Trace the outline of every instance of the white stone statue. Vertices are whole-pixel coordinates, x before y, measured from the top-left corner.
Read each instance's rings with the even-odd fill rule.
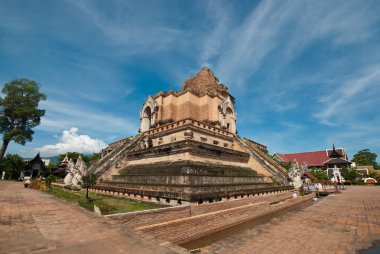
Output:
[[[66,186],[71,185],[71,183],[73,176],[72,177],[71,173],[67,173],[67,174],[64,179],[64,185]]]
[[[74,167],[74,175],[72,181],[72,185],[75,187],[80,187],[80,184],[82,176],[87,174],[85,162],[84,164],[83,160],[80,155]]]
[[[342,168],[338,168],[335,164],[334,167],[335,168],[330,168],[327,170],[332,169],[332,176],[331,180],[332,182],[341,183],[345,181],[345,180],[342,176],[340,171],[341,169]]]
[[[80,155],[76,163],[76,166],[75,164],[77,171],[78,169],[79,174],[84,175],[88,174],[87,173],[87,167],[82,158],[81,157]]]
[[[71,184],[72,182],[72,186],[76,187],[80,187],[81,176],[82,177],[79,173],[80,172],[76,172],[72,179]]]
[[[74,164],[72,160],[73,159],[70,159],[67,165],[67,174],[64,179],[64,182],[65,186],[69,186],[72,185],[72,179],[74,176]],[[67,155],[63,161],[67,160]]]
[[[297,190],[298,190],[303,186],[303,182],[301,178],[301,177],[303,173],[303,168],[301,168],[296,160],[292,163],[289,173],[288,174],[288,175],[292,180],[294,188]]]
[[[74,163],[71,158],[69,162],[67,159],[67,155],[62,162],[62,163],[66,162],[67,164],[67,172],[68,172],[65,178],[64,179],[65,186],[69,186],[72,188],[80,188],[81,177],[87,174],[87,167],[84,162],[80,155],[75,164]]]
[[[67,166],[69,163],[68,155],[66,153],[66,155],[62,161],[60,165]]]

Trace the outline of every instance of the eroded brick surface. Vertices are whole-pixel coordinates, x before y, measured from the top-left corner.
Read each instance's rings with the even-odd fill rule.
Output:
[[[380,187],[350,186],[342,194],[332,195],[301,211],[295,213],[291,213],[278,219],[274,219],[269,223],[261,225],[234,235],[224,240],[217,242],[210,246],[202,249],[202,253],[279,253],[284,254],[289,253],[293,254],[298,253],[355,253],[359,250],[365,249],[371,246],[373,242],[380,240]]]
[[[161,246],[157,245],[155,241],[149,241],[137,235],[124,227],[120,223],[97,215],[80,207],[73,205],[36,190],[26,189],[22,186],[22,183],[10,182],[0,182],[0,253],[89,253],[93,254],[98,253],[173,253],[173,252]]]
[[[280,201],[291,198],[293,193],[294,192],[288,192],[276,193],[265,195],[247,197],[240,199],[232,199],[228,201],[202,204],[194,204],[183,206],[149,210],[121,214],[111,215],[107,216],[112,219],[122,221],[124,225],[134,228],[161,223],[204,214],[228,209],[250,204],[263,202]]]
[[[171,242],[175,244],[181,244],[204,237],[208,235],[245,222],[273,212],[305,202],[313,197],[313,195],[303,196],[295,199],[288,199],[281,203],[270,205],[269,201],[243,205],[223,210],[175,220],[157,224],[136,228],[136,230],[153,236],[161,240]]]

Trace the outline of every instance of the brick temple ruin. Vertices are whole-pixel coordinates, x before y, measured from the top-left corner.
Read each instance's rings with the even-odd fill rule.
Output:
[[[163,92],[148,97],[142,106],[140,114],[140,126],[139,135],[126,138],[110,144],[102,151],[101,158],[91,166],[90,170],[98,175],[98,182],[97,189],[109,190],[159,199],[196,202],[219,200],[233,196],[254,194],[263,191],[288,188],[288,177],[285,169],[267,155],[267,151],[265,146],[251,140],[242,138],[237,135],[236,122],[235,99],[209,68],[202,68],[195,76],[188,79],[184,82],[182,91],[178,92],[173,91]]]

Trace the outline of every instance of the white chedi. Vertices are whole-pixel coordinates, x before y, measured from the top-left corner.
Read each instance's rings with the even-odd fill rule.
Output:
[[[79,158],[78,158],[75,166],[75,170],[74,175],[72,181],[72,185],[76,187],[80,187],[81,177],[87,174],[87,168],[80,155]]]
[[[79,174],[84,175],[82,176],[87,175],[87,167],[82,158],[81,157],[80,155],[79,157],[76,164],[76,168]]]
[[[72,185],[72,180],[74,176],[74,168],[75,166],[71,158],[67,165],[67,174],[64,179],[64,183],[66,187],[67,184],[67,186]],[[67,160],[67,154],[66,156],[64,160]]]
[[[82,177],[77,171],[72,179],[72,186],[79,187],[80,187],[81,177]]]
[[[66,186],[71,185],[72,179],[73,177],[71,173],[70,172],[68,173],[67,174],[64,179],[64,185]]]
[[[74,163],[71,158],[70,160],[67,167],[68,168],[68,172],[65,178],[64,179],[65,186],[71,186],[76,188],[80,188],[81,177],[87,174],[87,168],[81,156],[80,155],[75,164]]]

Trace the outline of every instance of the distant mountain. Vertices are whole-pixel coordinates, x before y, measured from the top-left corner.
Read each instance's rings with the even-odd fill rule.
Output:
[[[48,159],[50,160],[50,164],[53,164],[58,165],[59,163],[59,157],[58,155],[56,156],[46,157],[42,157],[42,159]]]
[[[57,156],[45,157],[41,157],[41,159],[45,160],[49,160],[49,163],[52,164],[59,165],[59,155],[55,155]],[[33,159],[34,158],[24,158],[25,161],[29,161]]]

